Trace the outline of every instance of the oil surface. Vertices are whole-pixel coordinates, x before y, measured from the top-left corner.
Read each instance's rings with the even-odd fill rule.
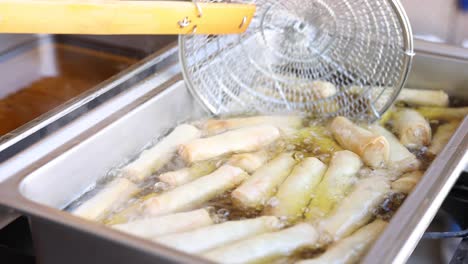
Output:
[[[0,99],[0,136],[5,134],[19,127],[75,97],[92,88],[98,84],[133,64],[136,60],[134,59],[93,50],[59,43],[41,43],[37,45],[49,45],[49,47],[33,47],[37,50],[29,51],[34,56],[41,53],[40,49],[47,49],[53,52],[48,55],[56,68],[54,76],[40,76],[25,86],[13,88],[17,91],[12,93]],[[17,67],[16,71],[22,71],[21,65],[15,65],[15,58],[0,63],[11,64],[12,67]],[[43,58],[39,57],[38,61],[30,63],[37,63],[40,68]],[[24,79],[31,78],[30,76],[24,76]]]

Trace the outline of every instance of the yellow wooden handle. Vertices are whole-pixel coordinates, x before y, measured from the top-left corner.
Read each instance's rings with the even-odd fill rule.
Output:
[[[0,0],[0,33],[34,33],[57,34],[185,34],[226,34],[241,33],[246,30],[255,12],[255,5],[247,4],[207,3],[198,3],[198,7],[192,2],[170,1],[144,1],[62,0]]]

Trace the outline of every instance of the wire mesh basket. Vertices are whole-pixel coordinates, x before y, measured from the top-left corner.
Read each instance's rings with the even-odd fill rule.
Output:
[[[195,35],[181,36],[179,40],[180,54],[184,77],[191,92],[213,113],[217,115],[251,112],[271,113],[304,112],[322,117],[342,115],[352,118],[363,118],[370,120],[380,117],[390,106],[404,84],[410,69],[413,53],[412,32],[406,15],[398,0],[288,0],[284,1],[259,0],[255,1],[231,1],[257,4],[257,11],[247,31],[239,35]]]

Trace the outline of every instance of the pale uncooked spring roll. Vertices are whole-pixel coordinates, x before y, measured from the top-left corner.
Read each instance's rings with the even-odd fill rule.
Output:
[[[385,137],[375,135],[369,131],[353,123],[344,117],[336,117],[329,126],[335,138],[344,148],[352,151],[360,156],[366,165],[375,168],[385,167],[389,157],[389,145]]]
[[[244,170],[249,173],[253,173],[267,162],[269,158],[269,154],[266,150],[261,150],[256,152],[250,153],[235,154],[231,156],[227,162],[227,164],[233,165],[243,169]]]
[[[118,230],[144,238],[152,238],[156,236],[181,232],[192,230],[214,224],[214,222],[207,209],[199,209],[193,211],[178,213],[164,216],[141,219],[122,224],[114,225],[112,227]]]
[[[440,153],[450,140],[450,139],[457,129],[460,123],[456,121],[454,121],[449,123],[439,126],[436,131],[432,140],[430,147],[428,148],[428,152],[434,155],[436,155]]]
[[[350,236],[330,246],[323,254],[316,258],[299,261],[295,264],[349,264],[358,263],[360,260],[383,231],[387,225],[387,222],[380,220],[376,220],[371,223],[361,228]]]
[[[332,213],[320,222],[319,226],[329,234],[335,241],[340,239],[349,235],[362,226],[369,222],[373,216],[373,212],[384,200],[390,189],[390,183],[386,178],[380,177],[373,177],[360,180],[356,185],[352,192],[334,209]]]
[[[225,154],[241,152],[251,152],[256,151],[268,145],[276,140],[280,137],[280,132],[276,127],[269,125],[257,125],[259,126],[246,127],[233,130],[214,136],[206,138],[196,139],[188,143],[180,145],[179,153],[186,162],[192,162],[211,159]]]
[[[444,107],[448,106],[449,102],[449,97],[444,91],[440,90],[414,89],[407,88],[403,88],[400,92],[398,96],[395,101],[398,102],[403,102],[409,104],[413,106],[433,106]],[[375,105],[378,109],[385,104],[392,99],[393,95],[393,90],[389,87],[368,87],[372,97],[379,97]]]
[[[394,114],[394,127],[396,131],[399,136],[400,142],[405,146],[409,148],[420,148],[424,146],[428,146],[431,141],[431,128],[429,123],[421,114],[414,110],[410,109],[402,109],[395,113]]]
[[[337,101],[330,97],[337,95],[337,90],[336,86],[332,83],[325,81],[318,80],[313,82],[301,83],[287,88],[291,91],[285,95],[286,100],[298,103],[305,103],[315,101],[322,100],[319,105],[313,106],[308,110],[318,113],[327,113],[336,112],[339,107]],[[303,96],[297,96],[297,94],[301,94]],[[327,100],[323,100],[322,99],[330,98]]]
[[[460,120],[464,119],[468,113],[468,107],[453,108],[437,107],[420,107],[415,110],[417,111],[423,116],[429,120],[449,121]]]
[[[310,89],[316,99],[323,99],[328,98],[335,95],[337,93],[337,89],[335,85],[329,82],[325,81],[313,81],[311,84],[309,89]]]
[[[279,155],[256,171],[253,175],[232,192],[232,197],[236,204],[241,207],[246,208],[261,209],[274,194],[276,190],[275,189],[284,181],[291,171],[296,162],[291,153],[284,153]]]
[[[237,186],[248,176],[242,169],[228,165],[224,165],[212,173],[195,180],[191,182],[146,200],[143,205],[143,212],[147,215],[155,216],[179,212],[185,210],[192,209]]]
[[[407,194],[409,194],[412,190],[417,184],[422,177],[424,172],[420,171],[413,171],[415,172],[410,172],[405,174],[397,180],[393,182],[392,182],[391,186],[392,188],[395,192],[399,192]]]
[[[107,213],[116,208],[127,200],[138,191],[138,187],[132,182],[125,178],[116,178],[106,185],[106,186],[90,199],[86,201],[77,208],[71,212],[72,214],[91,220],[98,220],[104,216]]]
[[[266,209],[265,214],[273,215],[281,217],[286,217],[292,221],[302,216],[303,212],[306,208],[312,198],[312,195],[315,189],[322,179],[322,178],[326,171],[326,165],[316,158],[310,157],[311,158],[306,158],[293,168],[292,172],[280,186],[275,196],[276,200],[275,203],[269,205]]]
[[[208,174],[217,169],[216,165],[219,161],[202,161],[204,162],[193,163],[192,166],[174,171],[167,172],[160,175],[158,177],[160,181],[168,184],[172,187],[176,187],[192,181],[200,177]]]
[[[420,166],[420,162],[415,155],[410,152],[406,147],[402,145],[398,139],[389,131],[382,127],[378,125],[373,125],[369,127],[370,131],[378,135],[384,136],[388,142],[390,147],[390,152],[388,164],[389,169],[393,170],[397,170],[401,172],[405,172],[417,170]]]
[[[271,125],[276,127],[281,130],[282,129],[296,129],[302,127],[302,118],[299,116],[289,115],[287,116],[258,116],[238,118],[222,119],[212,119],[205,121],[202,125],[202,130],[204,135],[212,135],[227,131],[228,130],[236,129],[244,127],[259,125]]]
[[[277,217],[265,216],[252,219],[235,221],[231,221],[198,229],[192,231],[162,236],[154,239],[154,241],[188,253],[199,253],[243,239],[261,234],[278,230],[283,226]]]
[[[178,126],[166,137],[159,142],[155,146],[143,151],[137,159],[121,169],[122,175],[136,182],[143,180],[161,168],[171,160],[179,145],[189,142],[201,136],[201,132],[194,126],[184,124]]]
[[[154,192],[139,198],[135,201],[134,201],[122,210],[118,211],[106,218],[102,222],[106,225],[115,225],[125,223],[134,219],[139,218],[145,218],[149,215],[143,215],[142,208],[144,202],[153,197],[157,196],[159,194],[156,192]]]
[[[308,247],[313,248],[316,244],[319,238],[319,234],[315,228],[310,224],[306,223],[302,223],[280,231],[260,235],[220,247],[202,254],[202,256],[212,261],[219,263],[257,263],[262,261],[266,262],[279,257],[289,256],[299,249],[308,248]]]
[[[356,175],[362,166],[362,162],[358,156],[352,152],[346,150],[337,152],[333,155],[328,168],[322,180],[317,187],[307,210],[306,217],[309,219],[316,219],[325,216],[334,206],[338,202],[342,200],[357,179]]]
[[[449,104],[449,98],[448,94],[441,90],[431,90],[415,89],[403,88],[398,96],[397,101],[405,102],[411,105],[418,106],[428,106],[447,107]]]

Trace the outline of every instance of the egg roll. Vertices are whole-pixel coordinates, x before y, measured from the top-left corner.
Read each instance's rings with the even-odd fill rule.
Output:
[[[72,214],[90,220],[99,220],[107,213],[121,205],[125,202],[138,191],[138,187],[132,182],[125,178],[115,178],[110,182],[101,190],[95,195],[91,198],[72,211]]]
[[[339,143],[343,147],[359,155],[365,164],[374,168],[380,168],[385,167],[388,160],[390,151],[389,148],[389,144],[384,136],[378,136],[363,128],[353,123],[344,117],[335,117],[330,126],[330,128],[334,137]]]
[[[417,184],[422,177],[424,173],[421,171],[414,171],[405,174],[401,177],[395,181],[391,183],[391,188],[396,192],[400,192],[405,194],[409,194]]]
[[[424,117],[429,120],[448,121],[446,122],[454,121],[458,121],[462,120],[467,116],[468,112],[468,107],[451,108],[441,107],[419,107],[415,109]]]
[[[399,137],[401,143],[405,146],[409,148],[420,148],[424,146],[428,146],[431,142],[431,128],[428,121],[419,113],[417,111],[410,109],[401,109],[394,114],[394,127]]]
[[[145,201],[143,205],[143,215],[156,216],[179,212],[185,210],[189,210],[201,205],[206,202],[227,191],[234,188],[247,178],[247,174],[242,169],[228,165],[224,165],[212,173],[202,177],[184,185],[182,185],[171,190],[155,196]]]
[[[403,88],[397,98],[397,102],[398,101],[404,102],[414,106],[426,106],[447,107],[449,104],[449,97],[447,93],[441,90],[431,90],[417,89]]]
[[[388,142],[390,150],[388,164],[388,168],[391,170],[396,170],[402,173],[416,170],[420,167],[420,162],[415,155],[410,152],[406,147],[402,145],[398,139],[391,132],[384,128],[378,125],[371,125],[368,129],[373,133],[377,135],[384,136]]]
[[[160,175],[158,177],[160,181],[166,183],[172,187],[176,187],[185,184],[194,180],[200,177],[211,173],[216,170],[218,161],[202,161],[204,162],[193,163],[192,166],[174,171],[167,172]]]
[[[269,125],[259,125],[257,126],[245,127],[223,133],[212,137],[196,139],[190,142],[180,145],[179,152],[180,156],[188,163],[210,159],[227,154],[258,151],[276,140],[280,137],[280,132],[276,127]]]
[[[256,263],[263,262],[267,263],[271,260],[280,257],[288,256],[292,254],[297,250],[309,247],[313,248],[319,239],[319,234],[313,226],[307,223],[303,223],[290,227],[280,231],[259,235],[211,250],[202,254],[202,256],[212,261],[219,263],[237,263]]]
[[[383,231],[387,225],[387,222],[380,220],[374,220],[374,221],[361,228],[350,236],[339,241],[329,247],[323,254],[316,258],[303,260],[296,262],[296,264],[328,264],[332,263],[337,264],[353,264],[359,262],[364,255],[369,249]]]
[[[276,202],[267,206],[264,214],[273,215],[280,217],[286,217],[288,220],[293,221],[302,216],[304,211],[312,198],[313,193],[315,189],[320,182],[327,169],[326,165],[316,158],[310,157],[303,160],[293,168],[292,172],[280,186],[275,196]]]
[[[269,154],[266,150],[260,150],[260,151],[249,153],[235,154],[231,156],[227,162],[227,164],[233,165],[243,169],[244,170],[249,173],[253,173],[262,166],[268,161],[270,155]]]
[[[275,189],[284,181],[291,171],[296,162],[291,153],[284,153],[279,155],[256,171],[253,175],[244,182],[232,192],[232,198],[237,206],[244,208],[257,209],[261,209],[275,193]]]
[[[221,133],[229,130],[258,125],[271,125],[276,127],[281,130],[284,129],[297,129],[302,127],[302,119],[300,116],[292,115],[287,115],[283,116],[277,115],[279,116],[259,116],[247,117],[224,119],[210,119],[205,121],[201,126],[204,135],[213,135]]]
[[[313,81],[311,84],[311,88],[318,99],[322,99],[327,98],[333,96],[337,93],[337,89],[335,85],[331,83],[326,81],[322,81],[318,80],[319,81]]]
[[[436,131],[433,137],[431,144],[428,149],[428,153],[430,153],[434,155],[438,155],[444,148],[450,140],[452,136],[460,125],[460,122],[454,121],[451,122],[446,124],[444,124],[439,126]]]
[[[176,152],[179,145],[189,142],[201,136],[201,132],[194,126],[184,124],[178,126],[166,137],[152,147],[142,152],[137,159],[127,165],[120,170],[123,176],[135,182],[139,182],[143,180],[154,173],[168,163]]]
[[[157,237],[153,239],[155,241],[170,247],[189,253],[199,253],[234,242],[239,240],[269,232],[275,231],[281,228],[282,225],[277,217],[269,216],[258,217],[258,218],[234,221],[230,221],[219,224],[201,228],[191,231]]]
[[[353,189],[351,193],[342,200],[333,211],[333,212],[319,223],[320,228],[328,233],[335,241],[348,236],[355,231],[369,222],[373,216],[373,212],[384,200],[390,189],[390,183],[388,179],[376,176],[360,180]]]
[[[310,203],[307,209],[306,216],[307,219],[315,219],[323,217],[331,211],[335,204],[342,200],[353,185],[357,180],[357,174],[363,164],[358,156],[352,152],[344,150],[346,151],[342,151],[336,152],[333,156],[323,178],[313,193],[314,194]]]
[[[214,224],[214,222],[207,209],[199,209],[197,210],[173,214],[157,217],[146,218],[122,224],[113,225],[112,228],[134,235],[145,238],[151,238],[158,236],[192,230]]]

